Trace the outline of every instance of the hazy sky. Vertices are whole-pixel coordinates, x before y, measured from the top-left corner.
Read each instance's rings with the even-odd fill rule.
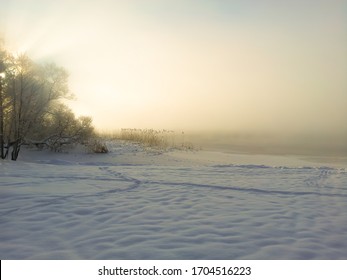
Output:
[[[263,0],[123,0],[0,0],[0,31],[8,48],[14,52],[26,52],[38,62],[52,61],[67,69],[70,74],[70,87],[78,100],[70,104],[76,113],[92,116],[96,126],[102,129],[116,129],[124,127],[141,128],[239,130],[313,132],[333,133],[338,131],[347,133],[347,0],[303,0],[299,1]]]

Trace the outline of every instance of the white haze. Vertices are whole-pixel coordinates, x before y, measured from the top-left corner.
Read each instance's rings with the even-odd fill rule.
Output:
[[[84,1],[2,0],[0,11],[0,32],[4,34],[6,45],[14,52],[27,52],[31,57],[40,62],[53,61],[70,71],[70,86],[77,99],[69,103],[77,114],[91,115],[98,129],[109,131],[123,127],[150,128],[160,128],[191,131],[220,131],[264,136],[263,140],[271,135],[282,143],[286,141],[321,143],[346,150],[347,136],[347,28],[346,1],[156,1],[152,0],[142,1]]]

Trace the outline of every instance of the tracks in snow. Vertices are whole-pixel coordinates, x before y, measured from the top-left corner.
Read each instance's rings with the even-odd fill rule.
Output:
[[[53,204],[57,205],[70,200],[77,200],[94,197],[103,197],[115,194],[125,194],[132,191],[141,191],[141,188],[161,188],[175,187],[179,191],[185,188],[204,189],[227,192],[242,193],[247,193],[255,195],[307,196],[328,197],[347,197],[347,186],[342,182],[347,182],[347,172],[329,168],[307,169],[275,169],[267,168],[228,166],[210,166],[203,169],[195,168],[184,170],[173,167],[152,166],[149,170],[147,166],[126,165],[127,170],[122,166],[95,166],[99,172],[92,173],[94,168],[90,170],[90,175],[84,170],[80,172],[81,165],[76,165],[63,172],[49,176],[45,175],[33,176],[27,173],[21,174],[6,174],[6,177],[21,178],[31,178],[32,184],[40,185],[40,188],[45,188],[45,183],[49,183],[51,188],[56,181],[58,187],[70,182],[80,186],[82,193],[76,192],[52,196],[45,193],[39,193],[33,198],[22,196],[18,199],[22,200],[33,200],[30,206],[22,206],[4,209],[0,209],[4,216],[14,212],[30,210],[34,208],[44,208]],[[287,180],[286,188],[273,186],[274,182],[272,177],[282,180]],[[245,186],[235,180],[242,175],[245,180],[251,179],[255,182]],[[25,186],[26,182],[6,183],[4,187],[12,188]],[[258,184],[257,178],[259,174],[266,179],[265,184]],[[94,191],[89,189],[83,190],[83,183],[95,187]],[[208,184],[204,178],[216,178],[217,179]],[[137,168],[140,174],[148,173],[148,177],[137,176]],[[217,176],[225,176],[226,180],[219,182]],[[132,176],[128,175],[129,171],[136,175]],[[183,176],[188,179],[182,180]]]
[[[332,193],[310,190],[300,191],[280,190],[276,190],[248,187],[241,187],[230,185],[221,185],[184,182],[179,182],[163,180],[141,180],[130,177],[120,172],[114,171],[110,166],[99,167],[99,169],[116,178],[114,179],[120,179],[124,181],[132,183],[132,184],[129,188],[120,190],[123,191],[133,190],[144,186],[149,187],[154,185],[163,187],[167,186],[182,187],[186,187],[217,190],[224,191],[235,191],[247,193],[266,195],[275,195],[296,196],[301,195],[333,197],[347,197],[347,193]],[[307,187],[320,187],[325,186],[331,176],[337,172],[331,169],[318,169],[319,173],[308,178],[303,181]],[[121,191],[116,189],[103,192],[104,193],[113,193]],[[336,188],[338,189],[347,190],[344,188]],[[196,174],[192,174],[193,177]]]

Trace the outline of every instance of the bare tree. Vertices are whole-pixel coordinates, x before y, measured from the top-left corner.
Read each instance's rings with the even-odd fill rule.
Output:
[[[35,63],[26,55],[14,56],[4,52],[0,52],[0,67],[4,68],[6,74],[5,78],[0,80],[0,143],[1,157],[5,158],[9,153],[11,147],[11,160],[17,160],[22,145],[28,143],[41,143],[49,147],[54,150],[59,150],[66,144],[79,142],[83,142],[85,137],[90,137],[93,133],[93,128],[91,124],[91,119],[87,117],[76,118],[72,111],[62,103],[63,99],[71,97],[68,87],[68,74],[64,69],[53,64],[40,65]]]
[[[4,143],[4,94],[3,90],[4,88],[5,68],[5,63],[4,63],[6,55],[6,51],[5,51],[2,46],[2,42],[0,39],[0,156],[3,160],[5,158]]]
[[[44,116],[41,128],[41,134],[38,130],[33,138],[42,140],[34,142],[34,144],[48,147],[52,150],[56,151],[60,151],[64,146],[79,143],[85,144],[90,137],[94,136],[94,129],[92,125],[92,121],[90,117],[84,117],[76,118],[72,111],[66,105],[60,104],[55,106],[52,111],[48,113]]]
[[[0,155],[3,160],[5,158],[4,149],[4,123],[3,102],[4,104],[3,97],[3,81],[2,83],[3,77],[3,63],[1,57],[0,58]]]

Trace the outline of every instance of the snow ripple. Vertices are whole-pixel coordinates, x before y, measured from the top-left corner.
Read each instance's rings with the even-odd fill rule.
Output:
[[[345,170],[329,168],[289,168],[248,165],[180,166],[114,164],[97,165],[89,164],[66,164],[54,161],[19,165],[16,169],[4,163],[0,177],[0,259],[347,259],[347,240],[345,234],[347,230],[347,174]]]

